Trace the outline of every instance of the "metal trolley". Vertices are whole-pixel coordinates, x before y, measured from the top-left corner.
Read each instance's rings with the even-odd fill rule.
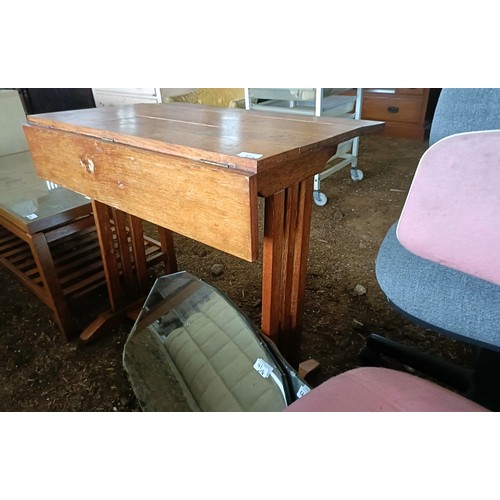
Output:
[[[245,106],[247,110],[254,109],[303,115],[339,117],[361,119],[362,97],[362,89],[336,88],[245,88]],[[314,200],[317,206],[324,206],[328,200],[326,195],[320,191],[321,181],[336,172],[349,165],[352,181],[359,181],[363,180],[363,172],[358,167],[359,138],[357,137],[339,144],[336,154],[330,158],[324,171],[314,176]]]

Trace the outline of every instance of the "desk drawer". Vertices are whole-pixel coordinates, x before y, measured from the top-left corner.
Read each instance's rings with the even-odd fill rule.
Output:
[[[255,261],[258,256],[258,227],[257,194],[254,176],[226,168],[213,166],[197,161],[100,140],[96,138],[33,126],[25,126],[25,131],[38,175],[72,190],[145,220],[249,261]]]
[[[363,119],[388,121],[410,123],[418,123],[421,121],[422,109],[422,104],[420,99],[408,99],[392,97],[388,98],[374,97],[370,96],[364,98],[362,111]]]

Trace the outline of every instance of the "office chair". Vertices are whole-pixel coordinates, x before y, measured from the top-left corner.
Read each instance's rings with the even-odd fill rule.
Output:
[[[382,368],[358,368],[334,377],[315,389],[311,388],[284,359],[271,341],[257,331],[237,308],[220,291],[188,273],[181,272],[161,277],[157,279],[126,342],[123,355],[123,363],[133,390],[143,411],[207,411],[218,412],[241,411],[255,412],[282,411],[387,411],[453,411],[457,412],[486,411],[483,407],[453,392],[428,381],[403,372]]]
[[[500,89],[443,89],[437,105],[430,136],[431,146],[422,158],[399,221],[391,227],[383,241],[376,259],[376,274],[379,285],[393,307],[410,320],[434,331],[469,343],[476,349],[476,358],[472,368],[466,369],[372,333],[361,355],[366,364],[382,365],[381,353],[451,386],[473,400],[494,410],[500,409],[500,265],[498,248],[500,241],[499,211],[500,207],[500,155],[500,136],[493,130],[500,129]],[[447,254],[444,258],[439,252]]]

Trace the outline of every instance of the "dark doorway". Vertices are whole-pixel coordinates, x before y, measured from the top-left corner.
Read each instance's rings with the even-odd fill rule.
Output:
[[[92,92],[90,88],[25,88],[18,89],[22,97],[25,108],[27,114],[33,114],[68,110],[90,108],[96,107]]]

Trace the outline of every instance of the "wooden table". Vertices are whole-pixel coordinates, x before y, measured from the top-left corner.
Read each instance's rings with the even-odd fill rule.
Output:
[[[29,151],[0,156],[0,263],[52,310],[57,325],[67,340],[76,334],[70,303],[106,283],[89,199],[40,179],[35,172]]]
[[[262,299],[262,331],[272,339],[292,365],[297,366],[299,360],[307,260],[311,219],[314,175],[322,171],[340,143],[356,136],[382,130],[384,123],[336,118],[297,116],[178,103],[165,104],[148,104],[83,110],[29,116],[25,131],[39,176],[91,197],[106,267],[111,304],[110,316],[125,309],[144,292],[140,276],[127,275],[129,280],[118,280],[117,267],[129,265],[125,260],[119,263],[110,248],[110,218],[118,229],[125,224],[136,228],[138,217],[168,229],[163,237],[171,256],[171,271],[176,269],[171,232],[176,232],[249,261],[256,261],[259,256],[257,196],[265,197]],[[138,261],[136,268],[140,271],[144,267]]]
[[[97,233],[90,199],[40,178],[36,174],[29,150],[0,157],[0,263],[52,310],[55,321],[66,341],[79,333],[74,320],[75,307],[98,288],[106,285],[106,281]],[[159,243],[145,235],[143,242],[147,265],[152,266],[164,260],[164,254]]]

